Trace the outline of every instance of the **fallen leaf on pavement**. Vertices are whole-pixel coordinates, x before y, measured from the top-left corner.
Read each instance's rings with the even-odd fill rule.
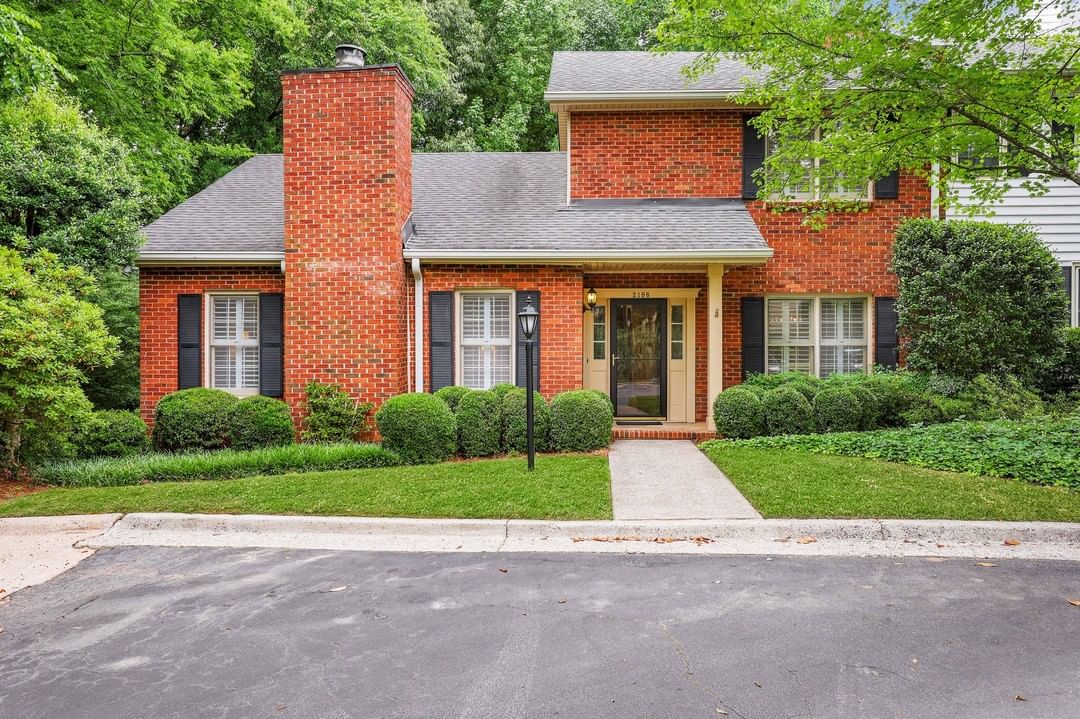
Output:
[[[777,538],[773,540],[774,542],[785,543],[790,541],[790,537],[784,536],[786,537]]]
[[[508,569],[504,568],[498,568],[498,571],[501,573],[508,573]]]
[[[938,548],[945,548],[947,545],[939,543],[935,545]]]
[[[994,563],[990,562],[975,562],[976,566],[983,567],[994,567],[998,566]]]
[[[327,590],[329,592],[339,592],[343,591],[348,587],[345,585],[341,585],[343,586],[334,587]]]
[[[557,601],[560,604],[565,604],[567,600],[565,599],[561,599]]]
[[[762,684],[758,682],[754,681],[754,686],[758,688],[762,688]]]
[[[287,708],[287,705],[283,704],[279,704],[275,707],[278,712],[282,711]]]
[[[944,562],[949,560],[945,557],[938,557],[932,556],[930,557],[926,557],[926,561],[933,562]]]
[[[1028,700],[1022,695],[1017,694],[1014,698],[1015,701],[1019,701],[1023,702]]]
[[[1020,540],[1012,538],[1009,538],[1004,540],[1003,544],[1006,546],[1016,546],[1021,544]]]
[[[0,633],[3,633],[4,629],[4,627],[2,626],[0,626]]]
[[[797,543],[802,544],[808,544],[817,542],[816,536],[811,535],[801,536],[797,541]]]
[[[1080,607],[1080,599],[1067,599],[1067,601],[1070,605]],[[1,628],[0,628],[1,631],[3,629]]]
[[[716,710],[717,714],[722,715],[728,715],[729,713],[723,709],[717,708]]]

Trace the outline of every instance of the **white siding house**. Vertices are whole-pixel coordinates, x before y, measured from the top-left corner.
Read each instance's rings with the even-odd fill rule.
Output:
[[[994,207],[992,213],[970,216],[962,209],[971,199],[966,185],[957,186],[959,207],[950,207],[946,212],[948,219],[975,219],[1006,224],[1028,224],[1035,228],[1063,267],[1067,277],[1066,286],[1071,294],[1072,316],[1071,321],[1074,326],[1080,326],[1080,226],[1080,186],[1063,179],[1055,179],[1050,182],[1048,194],[1037,197],[1030,196],[1018,180],[1012,181],[1013,186],[1000,203]]]

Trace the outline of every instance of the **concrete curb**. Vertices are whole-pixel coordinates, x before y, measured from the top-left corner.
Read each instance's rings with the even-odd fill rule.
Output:
[[[81,545],[92,548],[147,545],[164,546],[255,547],[370,551],[463,552],[579,552],[868,556],[919,556],[1080,560],[1080,524],[1062,523],[984,522],[917,520],[721,520],[595,521],[573,522],[511,520],[468,520],[227,515],[128,514],[98,536],[85,540]]]

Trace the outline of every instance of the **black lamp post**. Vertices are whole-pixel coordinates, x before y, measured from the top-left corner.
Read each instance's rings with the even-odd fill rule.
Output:
[[[520,328],[525,340],[526,358],[526,405],[528,469],[533,471],[535,454],[534,439],[534,406],[533,395],[534,389],[533,366],[533,359],[534,337],[539,316],[539,312],[533,307],[531,300],[527,298],[525,308],[517,314]]]

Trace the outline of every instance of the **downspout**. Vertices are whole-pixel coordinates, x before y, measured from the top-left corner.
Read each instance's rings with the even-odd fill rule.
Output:
[[[423,330],[424,302],[423,279],[420,260],[414,257],[411,262],[414,285],[414,371],[414,392],[424,392],[424,378],[423,343],[424,339]]]

